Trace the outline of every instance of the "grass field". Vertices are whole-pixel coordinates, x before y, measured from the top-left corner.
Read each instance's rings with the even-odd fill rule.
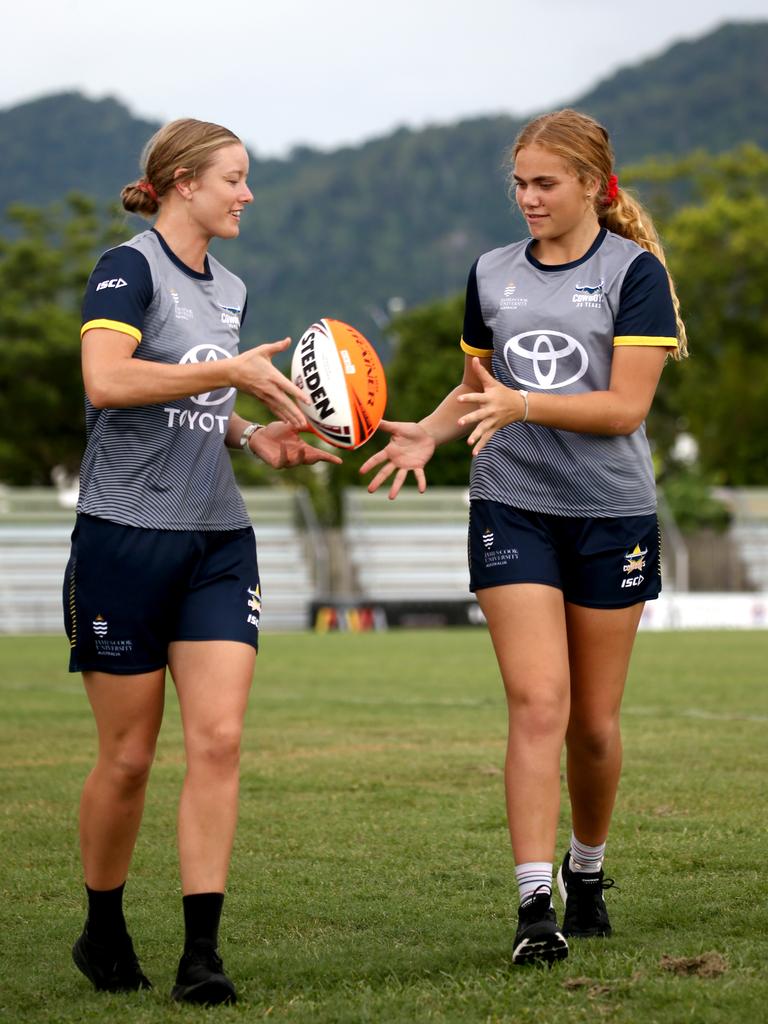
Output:
[[[213,1018],[307,1022],[620,1022],[759,1022],[768,1019],[768,913],[766,798],[768,787],[768,632],[641,634],[624,707],[625,767],[606,867],[621,888],[608,894],[616,936],[609,941],[572,942],[570,959],[551,970],[512,968],[510,959],[517,901],[501,791],[505,712],[494,660],[483,630],[361,635],[285,635],[264,638],[244,745],[241,819],[222,929],[222,952],[242,998],[235,1008],[181,1008],[168,1004],[181,931],[174,834],[175,804],[183,769],[179,720],[172,690],[126,901],[129,924],[154,991],[127,996],[98,995],[72,965],[68,951],[85,915],[76,838],[76,804],[94,749],[94,727],[78,678],[65,672],[66,644],[57,638],[0,638],[0,752],[2,793],[0,839],[0,1017],[13,1022],[154,1022]],[[568,819],[562,815],[560,855],[568,834]]]

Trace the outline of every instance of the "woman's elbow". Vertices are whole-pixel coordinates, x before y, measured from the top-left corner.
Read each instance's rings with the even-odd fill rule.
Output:
[[[94,385],[85,384],[85,394],[91,406],[98,410],[106,408],[108,404],[106,397],[100,388]]]
[[[647,409],[623,409],[612,418],[609,424],[609,434],[612,436],[627,436],[632,434],[641,427],[645,420],[647,415]]]
[[[117,398],[108,385],[101,381],[86,378],[84,382],[85,393],[90,403],[95,409],[100,410],[118,405]]]

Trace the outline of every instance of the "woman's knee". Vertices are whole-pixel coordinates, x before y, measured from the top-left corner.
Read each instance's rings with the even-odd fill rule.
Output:
[[[602,760],[612,757],[621,746],[620,722],[618,718],[609,717],[598,721],[593,721],[578,719],[572,719],[569,723],[567,735],[567,743],[569,752],[595,760]]]
[[[219,724],[197,733],[192,737],[187,737],[187,752],[189,767],[200,767],[210,771],[227,773],[239,769],[242,728],[239,724]]]
[[[567,693],[555,687],[530,688],[522,691],[507,689],[507,696],[510,724],[514,729],[530,737],[559,735],[562,740],[568,718],[568,700]]]
[[[101,751],[99,761],[102,768],[107,773],[113,786],[122,792],[129,793],[143,789],[147,783],[154,758],[155,746],[134,745],[118,746],[110,751]]]

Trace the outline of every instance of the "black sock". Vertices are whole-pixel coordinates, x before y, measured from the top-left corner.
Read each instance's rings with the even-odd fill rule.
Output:
[[[91,940],[102,945],[109,945],[125,936],[127,931],[122,905],[123,894],[125,883],[112,890],[94,890],[86,885],[88,904],[87,933]]]
[[[216,947],[218,943],[218,931],[224,897],[223,893],[212,892],[183,896],[183,907],[185,927],[185,950],[189,949],[197,940],[204,940]]]

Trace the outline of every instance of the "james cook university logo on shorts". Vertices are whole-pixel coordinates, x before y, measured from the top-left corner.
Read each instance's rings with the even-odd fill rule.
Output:
[[[519,552],[517,548],[506,547],[500,548],[494,548],[496,537],[494,530],[488,526],[483,529],[482,536],[482,543],[484,548],[483,557],[484,564],[486,568],[499,568],[509,564],[510,562],[517,561],[519,557]]]
[[[579,380],[586,372],[588,365],[588,356],[585,348],[578,340],[562,332],[542,329],[522,333],[509,339],[504,345],[504,358],[514,380],[521,385],[547,390],[553,390],[565,387]]]

